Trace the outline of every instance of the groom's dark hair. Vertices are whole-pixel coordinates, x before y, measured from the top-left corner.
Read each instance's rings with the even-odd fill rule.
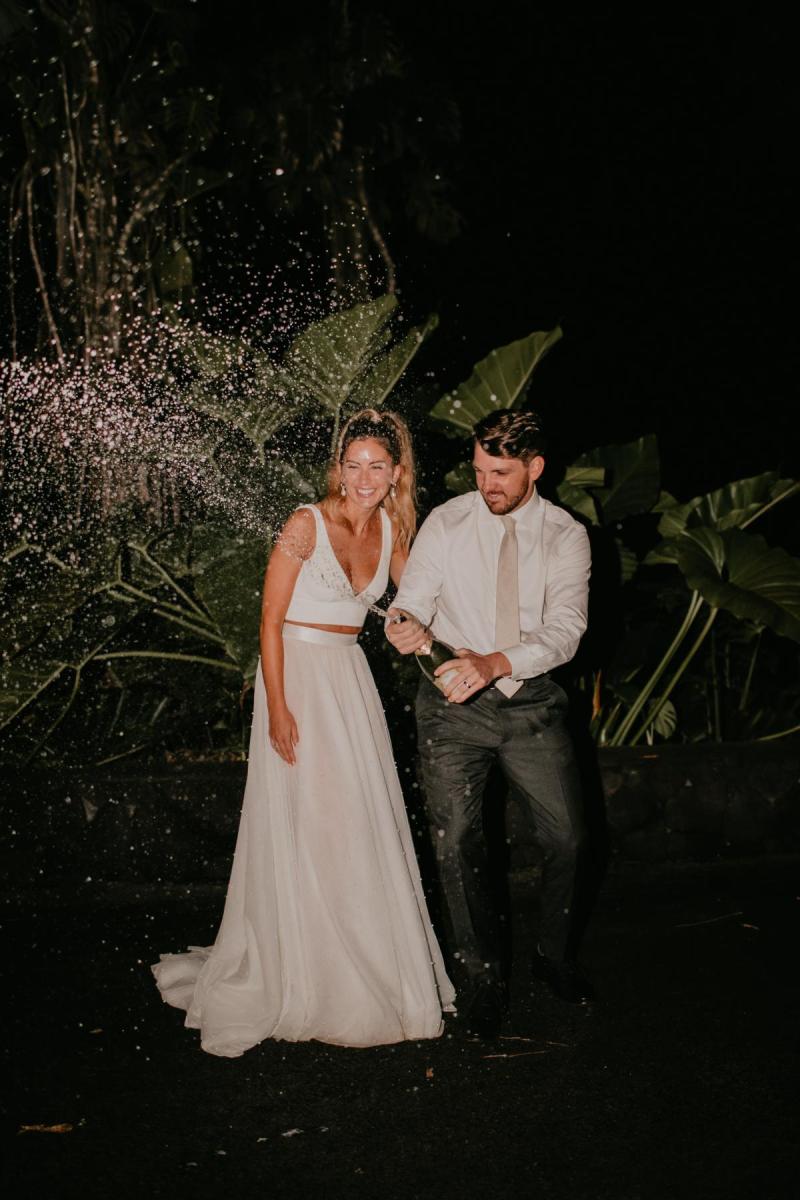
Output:
[[[545,454],[546,442],[540,418],[533,411],[513,411],[509,409],[498,409],[480,420],[472,431],[476,442],[490,456],[520,459],[527,464],[532,458]]]

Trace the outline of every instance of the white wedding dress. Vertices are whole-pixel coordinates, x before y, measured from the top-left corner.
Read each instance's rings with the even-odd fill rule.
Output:
[[[355,637],[287,624],[283,630],[285,693],[299,730],[296,765],[288,766],[269,744],[266,697],[260,666],[257,673],[247,781],[238,837],[222,922],[214,946],[165,955],[152,968],[164,1001],[186,1011],[185,1025],[199,1029],[204,1051],[235,1057],[265,1038],[318,1041],[359,1048],[440,1035],[443,1010],[452,1010],[454,996],[429,919],[384,715],[371,673]],[[386,589],[393,527],[382,509],[383,549],[375,579],[355,598],[330,544],[321,512],[308,505],[315,514],[316,546],[303,564],[287,617],[327,624],[362,625],[367,607]]]

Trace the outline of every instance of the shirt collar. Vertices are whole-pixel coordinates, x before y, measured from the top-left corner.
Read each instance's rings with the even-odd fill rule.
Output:
[[[521,507],[509,514],[518,526],[522,528],[532,528],[536,520],[542,502],[537,489],[534,484],[534,490],[528,501]],[[503,527],[502,522],[499,517],[491,512],[479,492],[476,490],[476,499],[479,507],[480,521],[501,531]]]

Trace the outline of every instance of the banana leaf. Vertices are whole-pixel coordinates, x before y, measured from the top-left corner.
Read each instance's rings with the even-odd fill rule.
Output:
[[[761,536],[734,529],[719,531],[699,526],[688,530],[675,542],[677,563],[691,588],[699,593],[712,607],[725,609],[740,618],[757,622],[790,639],[800,642],[800,561],[781,548],[771,547]]]
[[[476,365],[470,378],[440,399],[430,412],[430,418],[445,425],[444,432],[452,436],[470,435],[477,421],[500,408],[515,408],[521,406],[533,373],[546,353],[563,335],[559,326],[549,331],[534,332],[527,337],[496,349]]]

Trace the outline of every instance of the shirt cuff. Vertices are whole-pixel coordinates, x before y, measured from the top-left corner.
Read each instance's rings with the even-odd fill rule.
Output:
[[[415,612],[410,608],[406,606],[402,606],[402,610],[403,612],[419,621],[424,630],[428,628],[429,623],[424,620],[422,616]],[[396,618],[392,617],[387,617],[384,622],[384,630]],[[395,603],[393,603],[392,607],[397,608],[401,608]]]
[[[503,648],[500,652],[504,654],[511,665],[510,679],[524,679],[530,675],[530,654],[529,647],[521,643],[508,648]],[[509,678],[508,675],[502,678]]]

